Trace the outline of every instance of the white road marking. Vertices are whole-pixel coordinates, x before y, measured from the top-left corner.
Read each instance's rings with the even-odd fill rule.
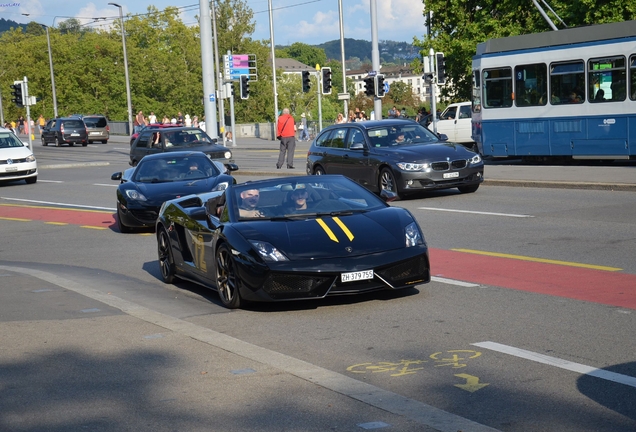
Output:
[[[113,187],[117,187],[120,185],[118,184],[93,184],[94,186],[98,186]]]
[[[636,377],[628,376],[605,370],[561,359],[510,346],[505,345],[494,342],[487,341],[485,342],[473,343],[472,345],[487,349],[518,357],[582,374],[591,376],[629,386],[636,387]]]
[[[5,197],[0,197],[0,199],[30,203],[37,204],[43,204],[59,206],[64,207],[85,208],[86,209],[99,210],[116,211],[116,208],[103,207],[95,206],[91,206],[75,204],[70,204],[64,203],[43,201],[22,199]]]
[[[478,287],[481,285],[472,283],[456,280],[438,277],[433,276],[430,280],[437,282],[466,287]]]
[[[532,215],[516,214],[498,213],[492,212],[470,211],[465,210],[445,209],[426,207],[418,207],[418,209],[423,210],[439,211],[460,213],[475,214],[495,216],[511,217],[520,218],[533,218],[536,217]]]
[[[39,178],[38,182],[43,183],[65,183],[62,181],[45,180],[40,179]]]
[[[199,341],[260,363],[271,366],[329,390],[433,428],[442,432],[456,432],[460,430],[475,432],[501,432],[495,429],[418,401],[312,364],[278,352],[261,347],[193,323],[155,311],[86,285],[64,278],[52,273],[27,268],[0,266],[0,271],[23,273],[57,285],[121,310],[129,315]]]

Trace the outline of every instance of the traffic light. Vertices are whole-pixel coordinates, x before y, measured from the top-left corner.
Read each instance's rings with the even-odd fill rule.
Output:
[[[375,80],[373,76],[369,76],[364,79],[365,85],[365,93],[367,96],[371,96],[375,95]]]
[[[303,92],[306,93],[310,91],[311,85],[310,76],[310,72],[308,71],[303,71],[302,74],[302,84]]]
[[[240,93],[241,99],[248,99],[249,97],[249,76],[247,75],[240,75]]]
[[[426,84],[432,84],[434,81],[434,74],[430,73],[426,73],[423,77],[424,80]]]
[[[385,85],[384,81],[385,79],[384,75],[376,75],[375,78],[375,95],[379,98],[381,98],[385,96]]]
[[[443,53],[436,53],[437,75],[437,83],[440,84],[444,84],[445,82],[446,75],[445,68],[445,58]]]
[[[321,69],[322,77],[322,94],[331,94],[332,90],[332,80],[331,76],[332,76],[331,68],[329,67],[324,67]]]
[[[10,86],[13,90],[12,93],[13,97],[12,101],[19,107],[23,107],[25,102],[24,98],[23,89],[23,81],[15,81],[13,82],[15,83]]]

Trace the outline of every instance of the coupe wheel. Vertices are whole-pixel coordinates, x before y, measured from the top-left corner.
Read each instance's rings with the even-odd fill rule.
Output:
[[[157,237],[158,245],[158,257],[162,279],[165,283],[169,284],[173,283],[175,276],[175,266],[171,248],[170,238],[165,228],[162,227],[159,232]]]
[[[132,233],[133,229],[123,224],[120,210],[118,208],[117,213],[117,225],[120,232],[121,233]],[[117,206],[119,206],[119,203],[117,203]]]
[[[238,288],[235,265],[230,249],[227,245],[221,245],[217,251],[216,256],[216,286],[220,299],[224,306],[230,309],[234,309],[240,307],[241,299]]]
[[[473,193],[477,191],[480,185],[481,184],[474,184],[476,185],[462,186],[458,187],[458,190],[462,193]]]
[[[386,190],[394,193],[399,196],[397,185],[395,178],[391,170],[387,168],[383,168],[380,173],[379,179],[378,181],[380,190]]]
[[[314,168],[314,175],[325,175],[325,171],[324,170],[321,166],[318,166]]]

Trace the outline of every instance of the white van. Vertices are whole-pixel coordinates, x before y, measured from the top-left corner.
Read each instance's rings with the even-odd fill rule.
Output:
[[[471,102],[452,103],[441,113],[440,117],[437,121],[437,132],[448,136],[448,141],[465,144],[469,149],[474,143],[471,134],[472,130],[471,117]],[[432,123],[427,127],[433,131],[433,125]]]

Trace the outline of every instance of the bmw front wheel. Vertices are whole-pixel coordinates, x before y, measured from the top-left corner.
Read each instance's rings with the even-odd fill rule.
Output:
[[[392,192],[399,196],[400,196],[397,185],[395,177],[392,171],[388,168],[383,168],[380,173],[378,181],[379,191],[386,190]]]
[[[220,300],[226,308],[233,309],[240,307],[241,301],[236,273],[235,264],[230,249],[227,245],[223,244],[218,249],[216,255],[216,285]]]

